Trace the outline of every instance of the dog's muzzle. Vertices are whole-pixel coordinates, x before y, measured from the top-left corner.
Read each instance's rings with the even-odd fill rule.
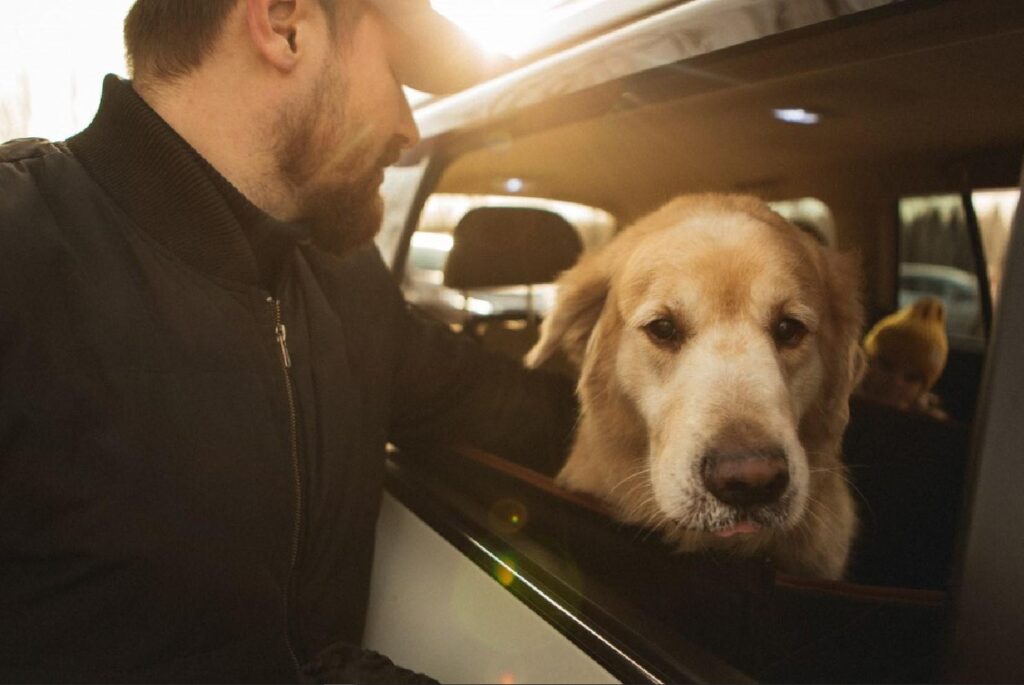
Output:
[[[780,447],[772,445],[753,449],[723,451],[713,448],[708,450],[702,458],[700,471],[702,480],[708,492],[721,502],[741,510],[748,510],[773,504],[779,500],[788,487],[790,479],[785,451]]]

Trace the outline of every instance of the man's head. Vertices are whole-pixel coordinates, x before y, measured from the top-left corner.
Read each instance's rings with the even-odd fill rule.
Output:
[[[229,14],[239,5],[239,0],[136,0],[124,22],[124,38],[129,71],[137,83],[165,82],[186,75],[199,67],[205,57],[211,53],[227,22]],[[361,3],[342,0],[320,0],[321,7],[327,12],[335,12],[337,7],[357,9]]]
[[[408,61],[408,33],[396,31],[394,14],[388,18],[377,9],[381,0],[137,0],[125,21],[126,50],[136,89],[205,156],[259,206],[282,219],[305,219],[313,225],[316,242],[337,254],[370,240],[379,227],[382,207],[379,191],[384,167],[396,161],[401,150],[417,143],[418,135],[395,65]]]
[[[402,150],[418,141],[418,132],[403,92],[394,76],[385,50],[386,40],[380,23],[369,16],[365,22],[358,18],[352,25],[344,28],[343,40],[347,40],[341,59],[328,59],[305,96],[286,104],[280,111],[276,125],[275,158],[279,175],[295,192],[302,217],[311,223],[314,239],[321,248],[339,254],[372,240],[382,224],[383,203],[379,191],[384,175],[384,169],[397,161]],[[335,39],[343,32],[335,30]]]

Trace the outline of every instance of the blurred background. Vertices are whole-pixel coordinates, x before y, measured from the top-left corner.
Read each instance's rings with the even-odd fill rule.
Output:
[[[107,73],[125,74],[121,22],[132,0],[35,0],[28,2],[0,0],[0,59],[0,141],[18,137],[33,136],[61,140],[83,128],[90,122],[99,102],[102,77]]]
[[[0,65],[0,141],[32,135],[60,141],[85,127],[91,120],[99,101],[102,77],[108,73],[126,75],[121,33],[123,19],[133,0],[0,0]],[[568,33],[580,33],[615,20],[625,13],[641,12],[666,3],[662,0],[455,0],[432,0],[433,7],[463,27],[485,47],[519,59],[567,36],[566,26],[573,27]],[[411,99],[420,99],[423,95],[410,92]]]

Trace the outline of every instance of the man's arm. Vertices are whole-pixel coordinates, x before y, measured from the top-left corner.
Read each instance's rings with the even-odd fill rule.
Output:
[[[487,352],[478,344],[453,332],[404,303],[391,426],[391,441],[399,447],[445,444],[475,446],[547,474],[555,474],[567,456],[578,413],[573,381],[551,373],[527,370],[515,361]]]

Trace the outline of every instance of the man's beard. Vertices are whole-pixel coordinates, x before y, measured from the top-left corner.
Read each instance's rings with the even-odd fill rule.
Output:
[[[371,172],[360,179],[350,182],[340,182],[315,184],[305,189],[300,199],[303,219],[310,225],[313,243],[324,250],[337,255],[342,255],[371,241],[380,230],[383,214],[383,204],[376,176],[381,166],[376,163]]]
[[[344,88],[334,70],[327,69],[310,98],[304,105],[284,113],[279,121],[277,158],[280,173],[295,194],[301,219],[310,225],[313,244],[333,254],[342,255],[370,242],[380,229],[383,215],[383,201],[379,192],[379,174],[398,159],[401,149],[397,140],[392,140],[383,152],[374,155],[372,140],[359,140],[360,133],[346,115],[344,104]]]

